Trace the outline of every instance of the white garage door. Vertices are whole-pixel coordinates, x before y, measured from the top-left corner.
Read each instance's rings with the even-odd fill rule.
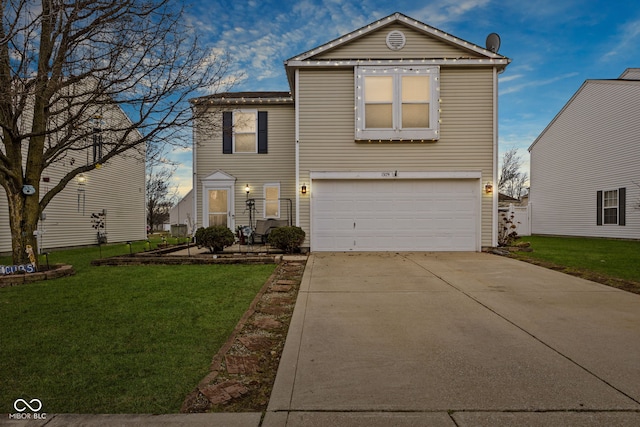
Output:
[[[315,251],[476,251],[478,246],[479,185],[477,180],[459,179],[446,180],[434,179],[416,180],[314,180],[312,188],[312,228],[311,249]]]

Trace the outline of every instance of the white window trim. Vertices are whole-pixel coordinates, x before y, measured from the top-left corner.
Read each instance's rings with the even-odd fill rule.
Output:
[[[258,153],[258,109],[239,109],[233,111],[232,120],[233,127],[232,142],[232,146],[233,154],[254,154]],[[254,140],[255,144],[255,151],[236,151],[236,129],[235,122],[237,113],[250,114],[254,114],[255,126],[255,130],[254,134],[255,136]],[[249,134],[248,133],[241,133],[243,134]]]
[[[265,183],[263,186],[263,191],[264,203],[263,216],[265,219],[270,218],[275,219],[279,219],[281,216],[281,205],[280,201],[281,195],[280,182],[276,183]],[[271,188],[269,187],[274,187],[278,189],[278,193],[277,208],[278,216],[267,216],[267,188]]]
[[[619,189],[615,188],[616,189],[606,189],[602,191],[602,225],[605,226],[618,225],[619,223],[620,211],[619,213],[620,208]],[[616,202],[614,206],[605,206],[606,196],[606,192],[615,192],[616,196]],[[608,209],[616,209],[616,219],[614,223],[610,223],[606,222],[606,217],[605,210]]]
[[[420,65],[402,66],[357,66],[355,70],[355,90],[356,94],[355,117],[355,140],[392,140],[396,141],[427,140],[438,140],[440,133],[440,109],[439,66],[424,66]],[[390,129],[368,129],[364,128],[365,99],[364,94],[364,76],[377,74],[394,75],[394,98],[393,102],[394,128]],[[430,127],[422,129],[400,129],[401,111],[401,89],[399,76],[413,74],[430,76],[430,90],[429,111]]]

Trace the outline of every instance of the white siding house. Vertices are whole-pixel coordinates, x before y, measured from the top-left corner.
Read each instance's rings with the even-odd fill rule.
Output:
[[[193,196],[193,190],[190,190],[176,205],[171,208],[169,213],[170,217],[170,225],[189,225],[193,220],[193,205],[194,201]]]
[[[192,100],[194,108],[210,108],[217,113],[196,123],[194,141],[194,211],[199,227],[221,222],[230,227],[247,224],[246,198],[257,197],[257,201],[280,195],[280,205],[260,206],[258,216],[284,218],[288,200],[292,201],[292,215],[285,215],[306,232],[305,245],[313,251],[444,250],[473,251],[496,245],[497,195],[487,189],[497,186],[497,77],[511,61],[507,58],[401,14],[396,13],[284,61],[290,92],[221,94]]]
[[[531,156],[531,184],[530,197],[532,233],[538,234],[640,239],[640,69],[628,69],[616,80],[587,80],[529,148]]]
[[[123,155],[102,163],[99,167],[81,175],[83,179],[77,179],[68,184],[60,193],[55,196],[45,209],[38,226],[39,246],[40,251],[56,248],[98,244],[98,232],[110,243],[146,239],[145,182],[144,146]],[[44,170],[40,184],[40,194],[44,195],[49,189],[54,186],[73,168],[93,161],[95,141],[78,150],[69,150],[64,157]],[[8,206],[5,192],[0,186],[0,253],[11,253],[11,239]],[[129,119],[119,107],[112,107],[103,111],[103,119],[106,123],[111,120],[128,121]],[[109,139],[109,134],[105,131],[100,137]]]

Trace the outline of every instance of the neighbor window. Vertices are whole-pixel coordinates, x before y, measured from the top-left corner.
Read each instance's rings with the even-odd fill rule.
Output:
[[[93,130],[92,140],[93,152],[93,163],[97,163],[101,162],[103,155],[103,142],[102,129],[96,126]]]
[[[264,196],[265,200],[264,209],[264,218],[280,218],[280,183],[272,183],[270,184],[264,184]]]
[[[401,67],[363,66],[356,69],[356,139],[419,140],[435,140],[439,138],[438,80],[440,68],[431,66]]]
[[[597,191],[597,225],[618,225],[622,226],[626,225],[626,187],[621,187],[621,188],[610,190]]]
[[[603,214],[604,224],[617,224],[618,220],[618,190],[612,190],[608,191],[604,191],[603,198]]]

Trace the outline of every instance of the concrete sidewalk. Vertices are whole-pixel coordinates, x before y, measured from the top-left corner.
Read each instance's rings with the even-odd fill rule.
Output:
[[[273,391],[263,426],[378,425],[440,425],[444,426],[543,425],[640,425],[640,296],[524,263],[484,253],[347,254],[318,252],[309,259]]]
[[[136,427],[143,426],[153,427],[202,427],[219,426],[232,427],[258,427],[261,421],[262,413],[213,413],[211,414],[169,414],[163,415],[127,414],[44,414],[45,419],[33,420],[34,419],[14,420],[6,418],[0,420],[0,426],[25,427],[83,427],[87,426],[96,427]],[[30,414],[25,414],[33,418]]]

